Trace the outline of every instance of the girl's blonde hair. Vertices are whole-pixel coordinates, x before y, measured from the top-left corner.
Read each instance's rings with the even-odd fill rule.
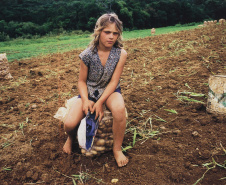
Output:
[[[95,27],[94,32],[91,36],[95,38],[90,42],[89,46],[90,46],[93,51],[94,49],[94,48],[98,46],[99,42],[99,38],[101,31],[105,28],[110,24],[115,23],[117,29],[119,33],[118,38],[115,43],[114,46],[120,48],[124,47],[123,46],[122,41],[122,29],[123,31],[122,23],[119,19],[117,15],[114,13],[106,13],[108,14],[103,14],[97,21]]]

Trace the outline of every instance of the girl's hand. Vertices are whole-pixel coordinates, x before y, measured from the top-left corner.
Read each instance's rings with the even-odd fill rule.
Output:
[[[85,100],[83,103],[83,113],[84,111],[86,116],[89,110],[90,111],[92,112],[93,107],[94,103],[94,102],[89,100]]]
[[[99,123],[101,121],[104,115],[103,108],[103,104],[97,101],[94,105],[92,109],[91,113],[96,112],[95,121],[99,116]]]

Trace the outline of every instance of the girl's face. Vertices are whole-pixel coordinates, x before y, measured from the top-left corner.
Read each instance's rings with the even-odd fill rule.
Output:
[[[112,23],[110,24],[105,28],[101,31],[99,39],[99,45],[100,47],[111,48],[115,43],[118,38],[119,34],[119,32],[116,27],[115,23]]]

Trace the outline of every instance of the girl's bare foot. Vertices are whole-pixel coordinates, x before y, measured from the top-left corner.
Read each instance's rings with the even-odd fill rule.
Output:
[[[72,152],[72,139],[69,137],[68,137],[66,142],[65,143],[63,147],[63,151],[68,154],[71,154]]]
[[[128,161],[129,162],[128,158],[124,155],[122,151],[121,150],[119,151],[113,151],[115,159],[117,163],[118,167],[122,167],[126,165],[127,165]]]

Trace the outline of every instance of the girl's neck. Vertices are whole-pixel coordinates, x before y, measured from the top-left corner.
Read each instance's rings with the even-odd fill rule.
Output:
[[[97,46],[98,51],[108,52],[111,51],[112,47],[106,47],[100,44]]]

